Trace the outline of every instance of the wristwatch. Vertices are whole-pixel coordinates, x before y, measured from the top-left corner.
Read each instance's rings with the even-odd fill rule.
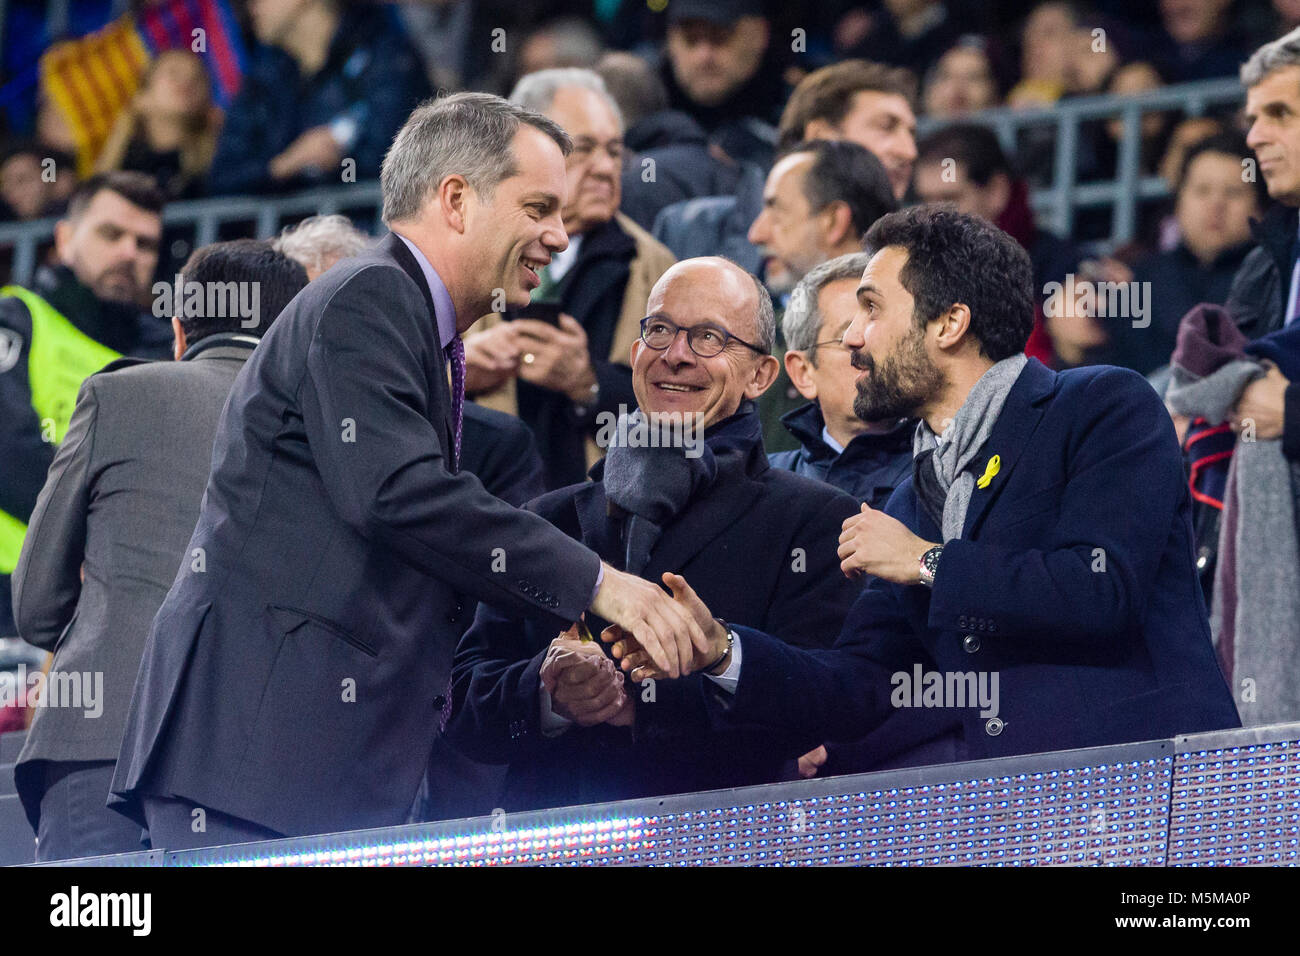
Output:
[[[919,564],[919,583],[927,587],[933,587],[938,564],[943,551],[943,545],[939,545],[929,549],[921,556]]]

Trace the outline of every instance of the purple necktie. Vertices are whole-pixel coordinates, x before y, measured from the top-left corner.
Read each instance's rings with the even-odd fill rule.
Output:
[[[447,347],[451,364],[454,426],[454,460],[457,471],[459,466],[462,438],[466,372],[465,351],[462,339],[457,335]]]

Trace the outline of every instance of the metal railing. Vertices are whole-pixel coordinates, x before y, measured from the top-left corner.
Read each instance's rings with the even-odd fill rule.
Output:
[[[1052,185],[1031,190],[1030,203],[1041,225],[1066,238],[1072,234],[1077,210],[1113,206],[1112,225],[1109,240],[1112,246],[1131,241],[1136,234],[1138,207],[1144,201],[1168,196],[1169,189],[1162,177],[1142,174],[1141,161],[1141,120],[1148,113],[1179,112],[1188,117],[1202,116],[1212,109],[1240,105],[1244,100],[1244,89],[1235,78],[1225,78],[1169,86],[1155,91],[1125,96],[1103,95],[1063,99],[1048,108],[1021,110],[1002,107],[971,114],[966,120],[985,124],[994,129],[1008,157],[1019,155],[1021,134],[1034,128],[1055,127]],[[1084,183],[1078,181],[1081,129],[1085,123],[1114,119],[1123,122],[1114,180]],[[923,118],[917,125],[920,135],[942,128],[946,122]]]
[[[1163,178],[1142,174],[1140,127],[1145,113],[1174,111],[1197,117],[1216,107],[1236,106],[1245,97],[1238,81],[1227,79],[1184,84],[1132,96],[1097,96],[1063,100],[1049,109],[1019,110],[1000,108],[970,115],[969,120],[991,125],[1008,154],[1016,156],[1018,139],[1025,131],[1046,126],[1055,126],[1052,185],[1031,190],[1031,205],[1042,226],[1064,237],[1070,236],[1079,210],[1112,206],[1111,245],[1128,242],[1135,236],[1140,203],[1169,195]],[[223,225],[253,222],[252,235],[263,239],[275,235],[284,221],[310,214],[360,210],[377,221],[382,202],[378,181],[312,189],[285,196],[245,196],[208,198],[169,204],[164,215],[165,227],[192,228],[194,248],[216,240]],[[1085,123],[1116,118],[1124,123],[1114,180],[1084,183],[1078,182],[1080,131]],[[54,218],[0,225],[0,250],[13,249],[9,281],[28,282],[37,264],[38,249],[53,236]],[[922,120],[921,133],[941,127],[940,121]]]

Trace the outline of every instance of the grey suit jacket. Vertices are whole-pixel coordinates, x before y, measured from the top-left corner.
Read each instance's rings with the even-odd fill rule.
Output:
[[[109,804],[143,821],[143,797],[173,796],[291,835],[404,823],[430,754],[446,699],[452,654],[474,600],[488,600],[525,613],[551,614],[560,630],[579,616],[591,601],[601,563],[596,554],[534,514],[513,508],[488,493],[477,478],[450,465],[452,398],[431,293],[419,266],[400,238],[391,234],[372,250],[341,262],[299,293],[281,314],[237,379],[217,430],[210,477],[193,537],[147,640]]]
[[[16,784],[34,828],[44,783],[40,761],[100,761],[116,759],[145,640],[153,619],[166,594],[195,523],[208,474],[217,421],[235,377],[251,352],[254,340],[242,336],[208,347],[185,362],[118,361],[84,381],[69,428],[40,493],[12,582],[15,616],[21,636],[31,645],[54,652],[46,706],[39,706],[15,769]]]

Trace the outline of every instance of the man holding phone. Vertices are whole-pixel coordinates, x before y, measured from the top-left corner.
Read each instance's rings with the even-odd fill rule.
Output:
[[[594,441],[601,412],[629,411],[637,406],[627,362],[651,288],[675,260],[669,250],[619,212],[623,124],[620,112],[598,75],[582,68],[537,71],[520,79],[510,101],[542,113],[565,129],[575,142],[567,161],[567,202],[560,211],[570,246],[552,257],[528,306],[502,315],[486,315],[465,338],[468,394],[481,404],[519,415],[533,430],[544,460],[548,489],[583,481],[588,467],[604,454]]]

